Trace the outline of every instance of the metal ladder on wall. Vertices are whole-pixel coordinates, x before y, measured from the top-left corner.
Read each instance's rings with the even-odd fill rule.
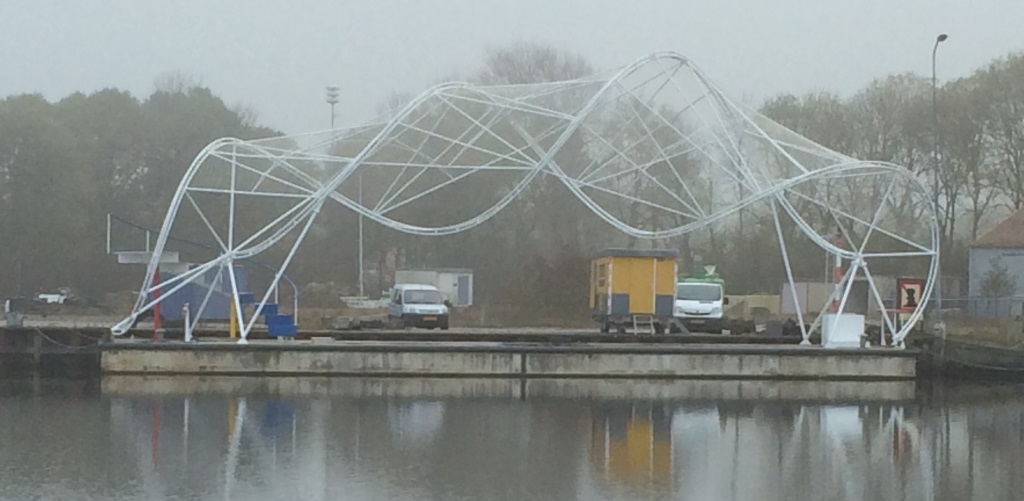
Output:
[[[632,315],[633,327],[633,331],[634,335],[640,335],[640,327],[645,324],[648,330],[647,334],[653,335],[655,334],[654,321],[654,317],[651,315]]]

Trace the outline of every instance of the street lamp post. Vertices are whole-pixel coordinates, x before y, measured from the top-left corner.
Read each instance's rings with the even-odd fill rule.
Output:
[[[932,58],[932,101],[934,128],[933,166],[934,198],[936,217],[939,217],[938,202],[939,198],[940,142],[939,118],[937,110],[937,88],[936,57],[938,45],[948,39],[948,34],[942,33],[937,36],[933,47]],[[942,325],[942,282],[941,257],[944,235],[940,235],[938,250],[935,258],[938,272],[935,288],[935,295],[937,319],[940,329],[945,329]]]

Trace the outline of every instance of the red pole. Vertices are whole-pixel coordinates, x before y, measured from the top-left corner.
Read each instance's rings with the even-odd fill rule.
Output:
[[[153,311],[153,328],[152,341],[158,341],[158,331],[160,328],[160,304],[158,302],[154,304]],[[159,284],[160,280],[159,275],[159,266],[157,266],[153,280],[154,289],[153,296],[155,301],[158,301],[160,297],[160,292],[158,288],[156,288]]]

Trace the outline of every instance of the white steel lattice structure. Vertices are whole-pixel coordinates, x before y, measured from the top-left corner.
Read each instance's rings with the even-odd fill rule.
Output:
[[[927,190],[910,170],[888,163],[860,161],[829,150],[730,100],[687,59],[675,53],[656,53],[610,73],[580,79],[539,84],[479,86],[450,82],[428,89],[392,115],[366,126],[254,141],[226,138],[213,142],[200,152],[182,179],[166,215],[149,268],[131,315],[111,329],[118,336],[169,293],[212,272],[232,283],[238,316],[242,315],[233,265],[276,247],[281,265],[268,290],[256,296],[256,312],[240,326],[243,343],[324,204],[334,201],[382,225],[414,235],[444,235],[465,231],[484,223],[516,199],[540,175],[556,178],[583,204],[611,226],[630,236],[660,240],[716,225],[728,227],[740,212],[756,208],[769,215],[790,285],[795,284],[790,249],[811,244],[847,264],[833,294],[819,309],[845,311],[855,279],[868,284],[872,306],[891,308],[877,286],[873,268],[911,272],[926,278],[917,309],[899,326],[887,316],[878,320],[891,340],[899,344],[922,315],[936,275],[938,236],[936,218]],[[166,282],[154,285],[153,276],[171,232],[174,228],[206,233],[220,250],[219,255]],[[809,330],[797,308],[805,343],[823,316],[817,314]],[[623,213],[642,208],[646,218],[640,225]],[[839,231],[846,245],[837,246],[830,235]]]

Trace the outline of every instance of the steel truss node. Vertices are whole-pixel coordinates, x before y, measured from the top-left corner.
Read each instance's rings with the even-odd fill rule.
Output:
[[[867,281],[871,304],[882,312],[891,309],[891,297],[879,288],[873,268],[915,270],[927,279],[916,309],[899,325],[885,315],[880,321],[889,341],[899,345],[923,313],[937,273],[938,225],[928,190],[911,171],[890,163],[859,161],[820,146],[728,98],[687,59],[676,53],[655,53],[610,73],[573,80],[538,84],[481,86],[449,82],[428,89],[386,119],[358,127],[252,141],[224,138],[211,143],[199,153],[181,180],[167,213],[132,314],[112,328],[114,335],[123,335],[139,316],[188,283],[215,272],[231,284],[239,319],[242,313],[233,265],[280,245],[280,266],[266,292],[256,296],[255,313],[240,326],[243,343],[326,201],[332,200],[386,227],[417,235],[446,235],[465,231],[484,223],[516,199],[540,174],[558,179],[570,193],[603,220],[625,234],[653,240],[677,236],[715,224],[728,226],[742,210],[757,207],[771,215],[794,303],[800,303],[795,292],[790,249],[809,242],[843,262],[846,268],[833,294],[819,309],[847,311],[854,280]],[[174,225],[204,231],[220,250],[219,255],[170,280],[154,285],[153,275]],[[445,216],[424,220],[415,207],[433,196],[459,201]],[[630,224],[623,208],[642,208],[648,216],[644,224]],[[805,343],[820,321],[808,329],[797,307]],[[833,244],[834,233],[841,233],[843,246]],[[361,188],[355,196],[356,174]]]

